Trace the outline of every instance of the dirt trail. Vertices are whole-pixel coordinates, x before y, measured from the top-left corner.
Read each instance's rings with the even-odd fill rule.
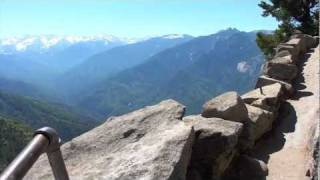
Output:
[[[269,174],[266,178],[268,180],[303,180],[308,179],[306,173],[308,169],[310,146],[313,137],[319,122],[319,45],[317,48],[310,51],[306,56],[300,66],[302,71],[294,83],[294,87],[297,91],[293,98],[289,100],[287,100],[281,108],[279,117],[273,131],[263,140],[258,144],[254,154],[257,157],[263,160],[268,164]]]

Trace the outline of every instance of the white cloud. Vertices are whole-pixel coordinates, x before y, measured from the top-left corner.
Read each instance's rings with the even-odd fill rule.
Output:
[[[246,61],[242,61],[238,63],[237,66],[237,70],[242,73],[246,73],[250,68],[250,66]]]

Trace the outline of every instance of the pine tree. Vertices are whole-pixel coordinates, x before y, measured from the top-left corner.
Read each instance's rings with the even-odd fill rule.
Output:
[[[271,16],[275,18],[279,22],[279,26],[273,34],[269,34],[257,33],[257,43],[260,48],[267,57],[272,56],[274,52],[274,48],[281,42],[286,41],[292,35],[295,30],[299,30],[303,33],[311,35],[318,35],[319,19],[319,8],[320,8],[318,0],[272,0],[268,1],[262,1],[258,4],[263,10],[262,16],[266,17]]]

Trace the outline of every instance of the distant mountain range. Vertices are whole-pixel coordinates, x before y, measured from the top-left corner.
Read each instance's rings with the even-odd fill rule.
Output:
[[[151,52],[147,55],[163,50],[160,48],[165,48],[170,45],[174,45],[175,39],[186,39],[191,36],[179,35],[174,34],[158,37],[153,37],[136,39],[120,38],[112,36],[30,36],[19,38],[10,38],[0,39],[0,67],[0,71],[9,78],[17,79],[21,79],[28,82],[38,83],[39,77],[44,82],[49,82],[56,78],[62,74],[73,74],[66,72],[73,68],[73,72],[82,69],[74,67],[85,61],[92,59],[91,56],[94,56],[113,48],[125,45],[136,44],[142,41],[147,41],[153,39],[154,43],[146,43],[145,48],[148,53],[148,48],[152,48],[156,52]],[[161,44],[161,39],[169,44]],[[21,71],[9,70],[13,68]],[[46,74],[50,74],[50,78],[48,79]],[[26,78],[25,73],[30,73]],[[132,48],[131,51],[138,50]],[[10,68],[7,70],[2,70],[2,69]],[[25,63],[29,63],[26,67]],[[5,61],[9,59],[12,61]],[[41,83],[43,84],[47,85],[47,83]],[[10,65],[11,62],[14,65]],[[17,66],[21,66],[18,69]],[[15,62],[19,61],[18,64]],[[125,56],[126,54],[121,55]]]
[[[0,40],[0,55],[7,55],[14,56],[18,59],[28,59],[43,65],[47,66],[52,71],[59,72],[63,72],[67,70],[73,66],[78,64],[82,62],[87,58],[99,52],[118,46],[130,43],[132,43],[132,40],[119,39],[113,36],[94,36],[90,37],[82,36],[28,36],[30,37],[16,38],[8,38]]]
[[[109,50],[103,51],[94,55],[89,58],[84,62],[76,66],[58,78],[57,85],[64,92],[69,92],[69,95],[76,94],[80,93],[82,89],[90,87],[97,84],[108,77],[124,70],[135,66],[141,64],[146,61],[151,57],[156,54],[168,48],[170,48],[188,41],[192,39],[192,37],[187,35],[169,35],[149,39],[139,42],[125,45],[118,47],[113,48]]]
[[[150,39],[159,37],[161,36],[153,36],[141,38],[121,38],[110,35],[83,36],[69,35],[62,36],[52,35],[34,36],[28,35],[30,36],[0,38],[0,54],[6,54],[29,53],[43,53],[54,52],[68,49],[70,47],[74,46],[76,47],[80,45],[89,47],[93,44],[98,44],[101,46],[109,47],[113,47],[118,45],[131,44]],[[166,39],[172,39],[181,38],[187,35],[173,34],[165,35],[160,38]]]
[[[202,103],[210,98],[229,90],[235,90],[240,93],[252,88],[259,74],[263,61],[263,57],[255,42],[256,32],[244,32],[234,29],[227,29],[211,35],[198,37],[177,34],[141,39],[123,39],[110,36],[89,37],[75,36],[62,37],[54,36],[11,38],[0,40],[0,116],[22,122],[34,128],[47,125],[57,128],[66,139],[95,126],[99,122],[112,115],[118,115],[169,98],[173,98],[187,105],[188,113],[199,113]]]
[[[88,87],[85,91],[81,91],[79,95],[74,91],[76,104],[92,111],[101,113],[106,116],[117,115],[169,98],[175,99],[187,105],[190,113],[194,113],[199,112],[202,104],[208,99],[228,90],[235,90],[241,93],[253,87],[256,79],[260,72],[260,67],[263,62],[263,58],[260,51],[255,42],[256,33],[251,33],[241,32],[235,29],[230,29],[208,36],[198,37],[186,42],[164,50],[148,58],[141,64],[127,69],[107,78],[94,87]],[[96,63],[93,61],[88,61],[88,63]]]
[[[115,43],[124,44],[132,43],[138,40],[135,39],[118,38],[114,36],[107,35],[91,36],[62,36],[46,35],[41,36],[32,36],[16,37],[4,38],[0,39],[0,54],[11,54],[19,52],[25,52],[29,51],[33,52],[44,53],[51,50],[61,50],[76,44],[88,42],[89,43],[96,42],[100,42],[106,45]]]

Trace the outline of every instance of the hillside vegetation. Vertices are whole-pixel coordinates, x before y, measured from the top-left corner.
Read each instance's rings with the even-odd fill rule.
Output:
[[[199,37],[174,47],[164,50],[144,61],[145,63],[123,71],[111,77],[106,79],[96,86],[88,88],[85,92],[80,93],[85,96],[76,95],[81,98],[76,100],[77,104],[82,107],[101,114],[105,116],[117,115],[128,112],[132,110],[170,98],[176,99],[186,105],[191,112],[199,112],[202,103],[209,98],[225,91],[232,90],[243,92],[253,87],[256,79],[260,72],[260,68],[263,61],[260,51],[255,42],[255,32],[250,33],[242,32],[235,29],[230,29],[208,36]]]
[[[81,94],[83,89],[88,89],[91,87],[101,83],[105,79],[111,76],[124,70],[128,69],[145,62],[152,56],[168,48],[173,47],[179,44],[186,42],[193,38],[190,36],[173,37],[167,36],[163,36],[149,39],[144,41],[113,48],[109,50],[103,51],[92,56],[82,63],[74,67],[70,70],[61,76],[57,79],[56,84],[59,88],[61,93],[67,95],[67,97],[77,98],[78,94]]]
[[[0,92],[0,113],[2,116],[15,119],[28,125],[35,129],[45,126],[49,126],[55,128],[59,133],[63,139],[63,140],[67,140],[79,134],[88,130],[96,125],[97,123],[94,119],[82,115],[77,112],[71,108],[67,106],[60,104],[56,104],[38,100],[28,97],[19,96]]]
[[[20,122],[0,116],[0,168],[0,172],[6,167],[25,146],[29,141],[32,137],[32,129],[28,126]]]

